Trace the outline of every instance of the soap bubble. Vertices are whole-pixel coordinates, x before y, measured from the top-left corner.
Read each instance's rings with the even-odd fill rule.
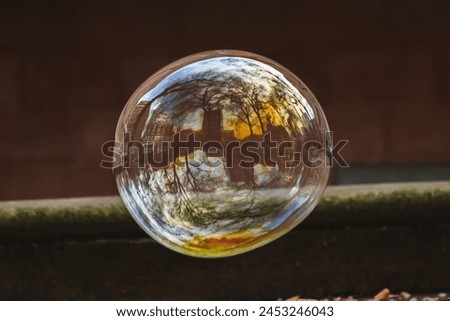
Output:
[[[220,257],[238,254],[257,248],[283,235],[300,223],[313,209],[323,193],[329,176],[327,137],[328,126],[321,107],[309,89],[291,72],[273,61],[252,53],[220,49],[188,56],[161,69],[143,83],[129,99],[120,117],[116,130],[116,146],[122,163],[113,170],[121,197],[134,219],[151,237],[168,248],[187,255],[202,257]]]

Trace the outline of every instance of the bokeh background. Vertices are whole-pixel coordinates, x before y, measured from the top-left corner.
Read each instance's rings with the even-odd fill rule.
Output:
[[[312,89],[326,113],[335,139],[350,139],[342,154],[350,164],[350,169],[334,169],[332,183],[337,184],[450,179],[450,1],[348,0],[339,1],[327,0],[307,1],[207,0],[37,1],[7,0],[0,3],[0,199],[50,198],[118,194],[110,171],[100,168],[102,143],[113,138],[115,126],[122,109],[131,94],[150,75],[172,61],[195,52],[214,49],[235,49],[251,51],[272,58],[293,71]]]

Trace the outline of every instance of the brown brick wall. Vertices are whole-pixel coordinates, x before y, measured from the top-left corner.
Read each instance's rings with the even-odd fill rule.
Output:
[[[344,153],[350,164],[366,164],[398,162],[450,163],[450,127],[448,123],[450,116],[450,6],[447,1],[350,0],[302,1],[210,0],[128,1],[9,1],[0,4],[0,163],[2,167],[0,199],[8,199],[96,195],[117,193],[111,172],[99,168],[101,143],[112,138],[118,117],[127,99],[139,84],[158,69],[180,57],[203,50],[222,48],[248,50],[270,57],[291,69],[312,89],[323,106],[336,139],[351,139]]]

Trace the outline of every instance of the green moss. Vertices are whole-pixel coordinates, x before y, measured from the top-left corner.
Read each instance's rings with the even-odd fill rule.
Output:
[[[26,238],[39,239],[71,239],[116,237],[143,237],[143,233],[128,213],[118,197],[111,202],[104,203],[100,202],[78,203],[74,205],[70,202],[58,201],[57,205],[51,201],[46,206],[36,205],[28,206],[24,203],[18,202],[12,205],[8,203],[0,204],[0,241],[4,242]],[[332,223],[341,224],[393,220],[405,222],[430,218],[435,219],[449,219],[450,213],[450,189],[444,186],[435,189],[431,183],[429,188],[405,188],[393,189],[385,191],[360,188],[340,188],[330,187],[328,192],[322,198],[314,212],[303,225],[311,224]],[[247,209],[243,208],[232,213],[225,213],[231,217],[235,217],[239,215],[258,216],[262,218],[280,205],[275,202],[267,201],[258,213],[242,213]],[[210,208],[212,214],[207,217],[190,217],[197,223],[207,224],[209,220],[213,220],[225,215]]]
[[[443,213],[450,214],[449,210],[450,204],[450,189],[445,190],[441,189],[423,190],[422,191],[414,190],[404,190],[388,192],[360,193],[344,193],[340,195],[325,195],[319,203],[316,209],[316,213],[331,215],[335,213],[345,212],[352,213],[361,217],[371,214],[382,214],[391,213],[418,212],[422,211],[431,214],[436,214],[430,211],[438,211],[438,213]]]
[[[137,233],[139,230],[123,205],[120,203],[108,205],[92,205],[45,207],[0,207],[0,238],[19,237],[50,236],[72,235],[83,236],[94,234],[125,233]]]
[[[353,227],[367,225],[387,226],[392,225],[403,225],[448,224],[450,221],[450,189],[444,188],[432,188],[430,189],[405,189],[389,191],[373,191],[365,193],[363,190],[358,192],[353,191],[350,193],[334,193],[323,197],[311,216],[305,221],[304,228],[309,224],[319,226],[325,224],[334,226]]]

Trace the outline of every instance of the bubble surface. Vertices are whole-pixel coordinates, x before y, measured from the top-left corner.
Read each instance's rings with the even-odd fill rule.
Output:
[[[117,124],[115,149],[120,157],[114,172],[121,197],[134,219],[151,237],[168,248],[187,255],[202,257],[222,257],[242,253],[264,245],[286,233],[301,222],[312,210],[323,193],[329,176],[329,163],[326,138],[328,126],[321,107],[311,92],[298,78],[285,68],[269,59],[252,53],[227,50],[216,50],[188,56],[165,67],[146,80],[129,99]]]

